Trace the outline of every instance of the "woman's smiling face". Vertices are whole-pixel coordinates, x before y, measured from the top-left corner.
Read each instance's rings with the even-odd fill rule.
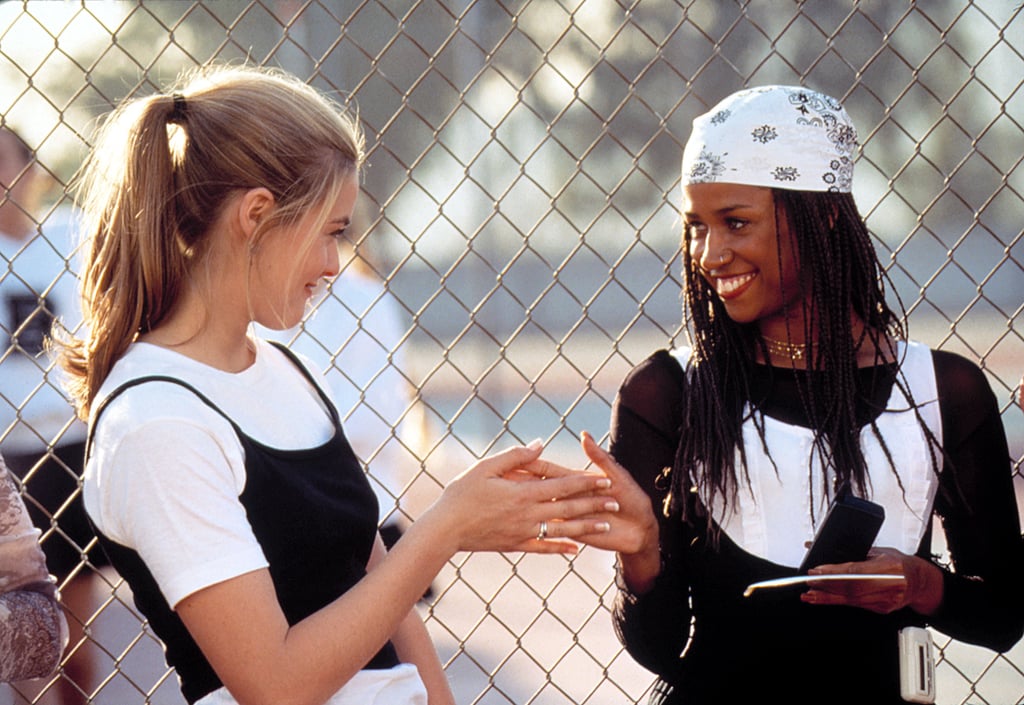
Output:
[[[296,225],[283,227],[266,237],[258,250],[252,274],[251,301],[251,318],[270,329],[280,330],[290,328],[300,322],[310,301],[324,281],[332,279],[340,272],[339,242],[351,221],[359,190],[358,176],[351,176],[344,181],[338,195],[327,205],[324,213],[313,212]]]
[[[762,187],[723,183],[701,183],[683,186],[684,243],[690,263],[715,291],[730,318],[738,323],[757,322],[763,335],[783,340],[802,334],[802,314],[805,297],[800,278],[797,254],[784,213],[777,209],[771,189]],[[787,327],[786,316],[792,317]]]

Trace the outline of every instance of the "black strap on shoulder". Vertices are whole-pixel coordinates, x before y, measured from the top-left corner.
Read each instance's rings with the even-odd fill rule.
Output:
[[[292,350],[282,343],[278,341],[268,340],[270,344],[277,348],[297,367],[300,372],[316,391],[329,413],[336,427],[340,425],[340,416],[338,411],[334,404],[324,390],[311,373]]]
[[[217,405],[193,386],[175,377],[163,375],[151,375],[132,379],[119,386],[103,399],[89,424],[85,450],[85,459],[90,458],[94,429],[106,407],[115,399],[127,390],[144,383],[161,382],[175,384],[188,390],[207,406],[227,421],[239,436],[244,435],[240,427]],[[340,427],[340,418],[338,410],[307,368],[287,346],[277,341],[267,341],[280,350],[295,366],[316,391],[325,407],[336,429]]]
[[[212,410],[224,418],[239,435],[242,431],[233,420],[211,400],[191,385],[180,379],[171,376],[157,375],[151,375],[132,379],[117,387],[102,400],[88,426],[85,453],[86,461],[90,456],[94,430],[102,414],[110,403],[124,392],[141,384],[155,382],[164,382],[174,384],[189,390],[201,401]]]

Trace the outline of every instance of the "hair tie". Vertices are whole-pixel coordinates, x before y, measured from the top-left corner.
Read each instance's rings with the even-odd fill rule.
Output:
[[[187,110],[187,105],[185,96],[179,93],[172,94],[173,105],[172,110],[167,119],[169,123],[181,123],[185,121]]]

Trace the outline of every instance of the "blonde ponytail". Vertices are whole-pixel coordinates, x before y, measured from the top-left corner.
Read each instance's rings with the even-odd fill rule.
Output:
[[[264,232],[277,225],[296,222],[362,166],[364,140],[356,122],[318,92],[287,74],[267,68],[209,66],[183,78],[171,93],[129,101],[114,111],[101,127],[93,150],[82,171],[78,186],[85,217],[82,286],[85,337],[58,340],[62,365],[68,374],[68,389],[82,418],[87,418],[96,394],[113,367],[138,335],[155,328],[173,311],[191,275],[207,253],[207,233],[229,197],[240,190],[265,186],[274,195],[277,207]]]

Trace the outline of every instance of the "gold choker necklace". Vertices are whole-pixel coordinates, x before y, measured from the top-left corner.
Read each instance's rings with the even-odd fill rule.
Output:
[[[769,353],[773,356],[788,358],[793,361],[802,360],[806,358],[810,346],[807,344],[799,344],[783,341],[773,339],[766,336],[761,336]]]

